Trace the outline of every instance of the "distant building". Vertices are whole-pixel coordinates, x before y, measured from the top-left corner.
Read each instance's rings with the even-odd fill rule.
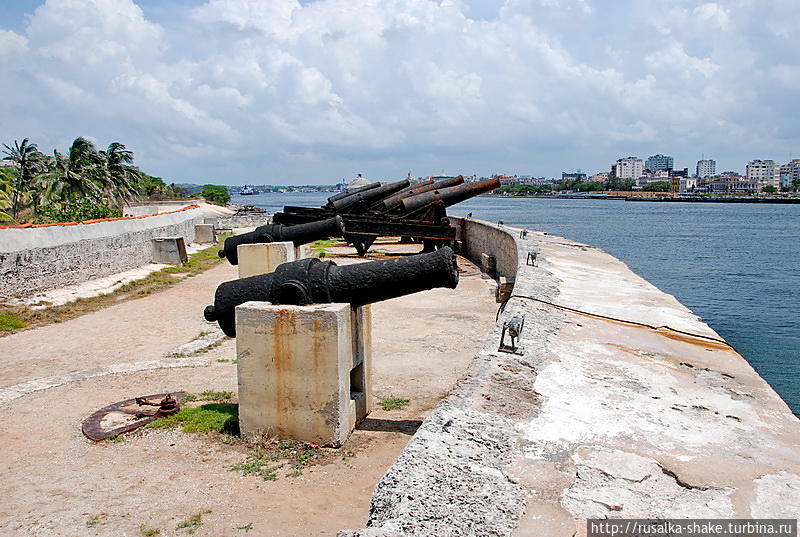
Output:
[[[638,158],[630,156],[622,159],[618,159],[614,165],[612,165],[611,175],[616,178],[626,180],[637,180],[643,176],[644,164],[642,160]]]
[[[781,188],[792,187],[794,181],[800,180],[800,159],[794,159],[787,164],[780,167],[780,184]]]
[[[736,193],[745,194],[756,194],[760,189],[759,183],[754,181],[718,180],[713,180],[708,182],[707,188],[709,193],[728,194],[732,194]]]
[[[0,167],[4,167],[9,168],[16,167],[16,165],[13,161],[9,160],[5,160],[1,158],[0,159]]]
[[[689,172],[688,168],[685,168],[681,170],[670,170],[669,173],[669,177],[679,177],[677,178],[684,177],[689,177]]]
[[[591,182],[604,182],[608,181],[610,174],[609,172],[602,172],[595,174],[589,178],[590,183]]]
[[[702,160],[699,160],[696,165],[696,170],[695,177],[702,178],[716,175],[716,170],[715,172],[716,165],[715,161],[710,159],[706,159]]]
[[[780,187],[780,166],[776,164],[773,160],[753,160],[748,163],[746,169],[746,176],[747,181],[757,183],[762,190],[768,186],[772,186],[776,188]]]
[[[661,170],[672,170],[674,161],[673,157],[660,154],[659,154],[648,157],[645,165],[645,169],[651,172],[655,172]]]
[[[587,173],[578,172],[572,173],[562,172],[562,181],[574,180],[578,180],[582,182],[585,182],[587,178]]]
[[[697,185],[697,178],[679,178],[679,193],[687,193],[692,192],[696,189]]]

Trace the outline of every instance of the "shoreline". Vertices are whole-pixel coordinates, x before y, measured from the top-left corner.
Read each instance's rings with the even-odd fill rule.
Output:
[[[583,199],[596,200],[662,202],[716,203],[748,203],[771,204],[800,204],[800,197],[786,198],[772,198],[744,197],[740,198],[724,197],[706,198],[708,197],[652,197],[630,196],[604,195],[584,195],[578,194],[556,195],[511,195],[485,194],[484,197],[499,198],[530,198],[553,199]]]

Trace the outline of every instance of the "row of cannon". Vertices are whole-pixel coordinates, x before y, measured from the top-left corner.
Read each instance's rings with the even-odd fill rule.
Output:
[[[446,207],[499,187],[499,180],[465,183],[461,176],[437,181],[428,181],[412,185],[407,180],[387,184],[374,183],[329,197],[325,205],[319,208],[284,207],[284,212],[274,215],[272,224],[258,227],[254,231],[227,238],[219,254],[233,264],[238,264],[237,247],[244,244],[290,241],[296,246],[331,237],[342,237],[363,255],[377,236],[399,236],[420,239],[426,244],[422,254],[344,266],[314,258],[303,259],[279,265],[273,273],[248,277],[223,283],[216,290],[214,304],[205,308],[204,315],[209,322],[217,322],[227,336],[236,337],[235,307],[249,301],[266,301],[273,304],[304,305],[319,303],[344,302],[359,306],[438,287],[455,288],[458,282],[455,254],[447,244],[455,239],[455,231],[446,215]]]
[[[220,255],[234,264],[238,263],[236,251],[239,244],[280,241],[289,241],[299,245],[330,237],[341,237],[356,248],[359,255],[364,255],[378,236],[397,236],[411,238],[424,243],[424,251],[430,251],[455,239],[455,231],[447,220],[446,208],[467,199],[498,188],[501,184],[495,179],[468,183],[460,176],[436,181],[430,180],[411,186],[408,180],[389,183],[373,183],[329,197],[324,207],[316,208],[286,206],[283,211],[275,214],[271,225],[262,226],[251,232],[227,239]]]

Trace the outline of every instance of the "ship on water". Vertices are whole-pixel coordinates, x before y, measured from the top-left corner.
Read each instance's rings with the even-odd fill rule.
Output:
[[[254,195],[258,194],[258,191],[253,188],[252,186],[244,185],[240,191],[240,195]]]

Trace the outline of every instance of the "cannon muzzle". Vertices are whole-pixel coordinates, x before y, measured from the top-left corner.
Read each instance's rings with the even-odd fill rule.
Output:
[[[248,244],[290,241],[296,246],[333,236],[342,236],[345,232],[345,225],[340,215],[331,218],[308,223],[289,226],[281,224],[272,224],[261,226],[250,232],[231,237],[225,240],[223,249],[219,250],[219,256],[227,258],[232,265],[238,265],[237,247],[241,244]]]
[[[467,183],[438,190],[434,190],[401,200],[400,205],[403,214],[407,214],[432,204],[440,201],[447,207],[483,193],[491,191],[501,186],[500,181],[496,179],[489,179],[489,180]]]
[[[386,198],[377,203],[374,207],[378,212],[389,212],[400,206],[402,200],[420,194],[434,190],[440,190],[445,188],[462,184],[464,180],[462,175],[454,178],[449,178],[434,182],[433,180],[427,181],[408,189],[402,191]]]
[[[329,261],[322,261],[316,258],[308,258],[279,265],[274,273],[254,276],[231,281],[220,284],[216,291],[214,305],[205,307],[204,316],[210,322],[217,321],[225,334],[231,337],[236,336],[235,317],[235,307],[249,301],[265,301],[275,304],[304,305],[317,303],[348,302],[354,306],[364,305],[438,287],[455,288],[459,282],[455,254],[448,246],[433,252],[398,258],[341,266]]]

